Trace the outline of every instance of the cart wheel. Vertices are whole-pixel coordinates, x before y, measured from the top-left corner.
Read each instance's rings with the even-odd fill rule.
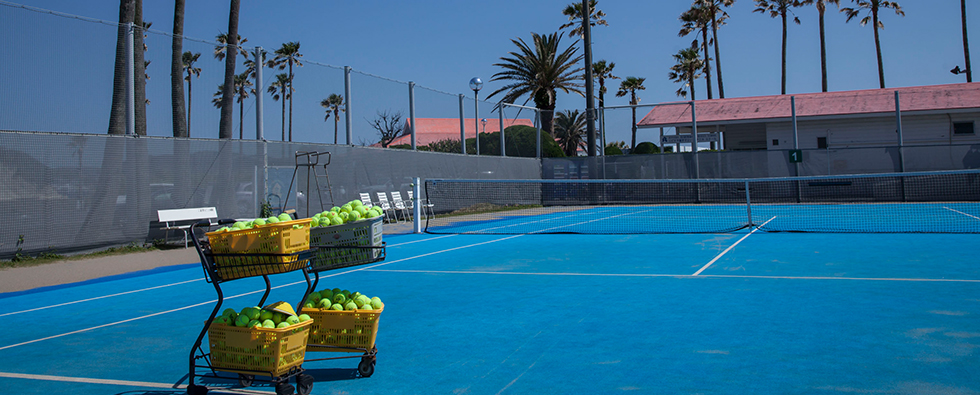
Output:
[[[276,384],[276,395],[294,395],[294,387],[286,382],[284,381]]]
[[[187,385],[187,393],[190,395],[206,395],[208,392],[208,387],[196,385],[192,383]]]
[[[369,377],[374,374],[375,366],[375,361],[367,357],[363,357],[361,361],[358,366],[358,370],[359,374],[363,377]]]
[[[247,387],[251,386],[254,381],[254,375],[240,374],[239,375],[239,385],[242,387]]]
[[[311,375],[301,374],[296,377],[296,388],[297,394],[302,395],[309,395],[312,391],[314,379]]]

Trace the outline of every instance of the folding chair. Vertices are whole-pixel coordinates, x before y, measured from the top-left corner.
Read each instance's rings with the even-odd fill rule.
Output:
[[[429,203],[422,202],[420,198],[419,205],[421,209],[421,213],[428,219],[430,215],[434,218],[434,214],[432,211],[433,204]],[[415,192],[411,191],[407,191],[408,201],[412,208],[414,208],[415,200],[413,196]],[[428,213],[426,213],[426,209],[428,209]]]
[[[411,213],[402,198],[400,191],[391,191],[392,199],[392,204],[395,209],[401,211],[403,220],[407,220],[411,217]]]
[[[359,193],[360,196],[360,200],[365,207],[369,208],[374,206],[369,193]]]
[[[397,214],[394,209],[388,201],[386,192],[377,192],[378,200],[379,198],[378,204],[382,209],[383,212],[389,223],[391,223],[393,217],[396,224],[398,221]],[[392,213],[392,218],[387,215],[389,211]]]

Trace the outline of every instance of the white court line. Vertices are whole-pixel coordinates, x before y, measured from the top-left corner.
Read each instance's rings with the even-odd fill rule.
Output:
[[[763,226],[764,226],[771,221],[777,217],[774,216],[762,224],[755,228],[732,245],[730,246],[717,256],[692,275],[693,276],[697,276],[709,267],[719,259],[726,254],[736,246],[754,233]]]
[[[980,220],[980,217],[975,216],[970,214],[947,207],[944,206],[943,208],[960,214],[979,220]]]
[[[63,376],[43,375],[0,372],[0,377],[33,380],[53,381],[92,384],[117,385],[121,386],[169,389],[186,389],[186,384],[173,384],[137,381],[103,379]],[[234,388],[209,387],[209,392],[220,392],[250,394],[259,394],[263,395],[272,394],[271,392]]]
[[[708,278],[741,278],[774,279],[813,280],[839,280],[862,281],[889,281],[912,282],[941,282],[964,283],[980,283],[980,279],[939,279],[917,278],[873,278],[818,276],[764,276],[742,275],[701,275],[697,276],[685,274],[653,274],[631,273],[585,273],[563,272],[510,272],[488,271],[448,271],[426,270],[384,269],[375,269],[367,271],[378,272],[407,273],[440,274],[479,274],[512,275],[553,276],[613,277],[660,277],[691,278],[695,277]]]
[[[567,215],[556,217],[551,217],[544,219],[534,221],[526,222],[521,222],[513,224],[487,228],[483,228],[479,231],[467,232],[462,232],[465,234],[482,234],[481,232],[491,231],[493,230],[511,227],[528,225],[543,222],[548,222],[576,216],[587,215],[593,212],[589,210],[578,210],[575,212]],[[588,213],[577,212],[579,211],[588,211]],[[529,232],[532,233],[537,233],[535,232]]]
[[[452,234],[448,235],[428,238],[417,240],[402,243],[387,245],[387,247],[399,247],[404,245],[417,243],[422,242],[439,239],[449,237],[453,237],[458,235],[456,234]]]
[[[0,318],[9,315],[24,313],[68,305],[118,296],[162,288],[198,281],[203,281],[203,278],[199,278],[185,281],[147,288],[119,293],[84,299],[42,307],[19,311],[0,314]]]
[[[111,323],[90,327],[78,330],[19,343],[0,347],[0,351],[11,348],[80,333],[117,325],[152,317],[184,310],[210,304],[216,303],[217,299],[169,310],[132,318]],[[437,254],[501,241],[523,236],[524,235],[516,235],[499,239],[463,246],[433,252],[371,266],[343,272],[322,277],[331,277],[354,272],[361,271],[366,269],[428,256]],[[224,298],[226,300],[245,296],[262,292],[265,292],[265,289],[258,290]],[[277,289],[304,283],[305,280],[273,287],[271,289]]]

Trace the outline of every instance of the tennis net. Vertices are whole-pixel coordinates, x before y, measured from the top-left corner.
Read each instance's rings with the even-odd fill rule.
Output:
[[[426,232],[434,233],[519,234],[539,233],[626,234],[649,233],[722,233],[757,227],[762,231],[779,232],[928,233],[980,233],[980,170],[754,179],[667,180],[426,180],[425,187],[427,202],[436,214],[426,220]]]

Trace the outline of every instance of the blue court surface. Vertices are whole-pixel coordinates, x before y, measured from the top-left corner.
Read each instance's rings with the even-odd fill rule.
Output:
[[[377,336],[378,358],[374,376],[358,377],[356,359],[305,362],[303,366],[315,379],[313,394],[575,394],[579,393],[692,394],[980,394],[980,234],[944,234],[769,233],[745,230],[716,234],[573,235],[567,234],[486,235],[386,235],[387,259],[374,264],[321,273],[320,289],[336,287],[382,297],[386,305]],[[3,332],[0,348],[0,388],[10,394],[184,394],[191,346],[215,304],[216,294],[197,262],[175,262],[173,267],[75,284],[0,295]],[[265,287],[261,277],[224,282],[225,306],[239,308],[256,304]],[[271,300],[297,301],[307,286],[301,272],[273,275]],[[274,393],[268,383],[242,389],[234,380],[198,379],[217,393]],[[326,356],[322,353],[307,353],[307,359]]]

